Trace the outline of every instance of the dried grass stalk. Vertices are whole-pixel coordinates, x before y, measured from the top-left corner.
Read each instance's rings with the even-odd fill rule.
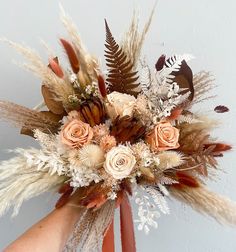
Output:
[[[27,69],[32,72],[40,78],[41,78],[44,84],[54,92],[57,100],[62,102],[66,106],[68,103],[68,98],[69,96],[74,94],[74,91],[72,85],[64,80],[56,76],[50,68],[48,68],[47,64],[45,64],[41,58],[36,52],[29,48],[13,42],[9,40],[5,39],[1,39],[7,43],[26,58],[29,62],[28,64],[24,64],[23,66]]]
[[[25,127],[28,129],[38,129],[45,132],[55,132],[58,128],[58,123],[46,116],[44,114],[34,110],[6,101],[0,101],[0,117],[10,122],[14,125],[18,127]]]
[[[125,34],[122,42],[121,46],[131,62],[134,66],[134,68],[136,67],[138,62],[143,44],[145,40],[145,38],[149,30],[153,17],[156,6],[156,4],[155,4],[152,10],[148,20],[146,23],[142,32],[139,32],[139,20],[136,11],[134,11],[132,21],[128,30]]]
[[[204,186],[200,186],[199,188],[184,187],[180,190],[174,187],[170,187],[169,191],[172,195],[172,196],[181,201],[189,205],[194,209],[202,214],[206,214],[212,217],[222,224],[236,225],[236,203],[225,197],[210,191]]]
[[[202,102],[211,98],[213,98],[216,96],[214,95],[208,96],[210,95],[208,95],[210,91],[216,87],[215,83],[214,82],[215,80],[212,75],[208,72],[204,71],[200,71],[200,72],[194,75],[193,78],[194,92],[195,90],[193,102],[194,104]]]
[[[60,17],[63,24],[68,33],[69,36],[76,50],[77,55],[79,59],[81,69],[80,73],[82,71],[84,76],[92,80],[96,81],[97,79],[97,71],[99,71],[99,64],[97,59],[89,54],[86,49],[80,38],[80,34],[78,33],[77,28],[70,17],[65,12],[62,6],[63,5],[60,5],[61,15]]]

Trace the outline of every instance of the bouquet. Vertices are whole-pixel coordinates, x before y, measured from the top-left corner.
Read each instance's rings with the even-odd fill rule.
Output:
[[[221,223],[236,224],[236,204],[226,198],[208,190],[205,184],[207,179],[215,175],[217,171],[217,161],[227,151],[231,149],[230,145],[211,137],[211,130],[218,125],[216,121],[202,114],[192,112],[193,105],[209,99],[208,93],[214,86],[214,81],[211,75],[204,71],[194,74],[188,64],[193,57],[188,54],[159,57],[155,66],[150,67],[141,55],[141,49],[153,15],[153,11],[143,31],[139,31],[137,17],[133,18],[129,29],[121,43],[117,43],[106,20],[105,25],[106,34],[105,55],[107,70],[103,71],[99,60],[86,50],[71,20],[62,9],[62,19],[70,39],[59,39],[69,63],[69,67],[63,67],[57,55],[50,55],[49,62],[45,64],[38,54],[29,48],[4,39],[8,43],[25,57],[29,61],[24,66],[42,79],[42,94],[44,101],[33,110],[7,101],[0,101],[0,117],[21,128],[21,134],[31,136],[40,144],[40,148],[15,149],[16,156],[0,163],[0,215],[4,214],[11,206],[15,207],[12,215],[16,216],[23,201],[48,191],[56,191],[61,195],[55,206],[59,208],[69,201],[70,197],[77,197],[75,206],[82,214],[64,250],[73,252],[78,247],[83,251],[114,251],[114,214],[116,209],[120,209],[122,252],[136,251],[131,208],[128,198],[133,197],[136,204],[139,219],[134,221],[138,224],[138,229],[148,233],[151,227],[156,228],[160,213],[166,214],[170,212],[167,202],[168,197],[173,197],[189,205],[201,213],[209,215]],[[219,105],[214,110],[219,113],[228,112],[227,106]]]

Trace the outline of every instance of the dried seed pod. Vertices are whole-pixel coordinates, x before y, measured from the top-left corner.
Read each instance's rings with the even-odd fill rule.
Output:
[[[93,127],[94,126],[100,124],[104,122],[106,116],[104,104],[97,98],[93,98],[82,102],[82,104],[80,106],[79,111],[81,118],[83,121],[89,124]]]

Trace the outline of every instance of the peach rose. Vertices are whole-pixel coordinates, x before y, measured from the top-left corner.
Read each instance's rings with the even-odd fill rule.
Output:
[[[177,149],[179,146],[178,140],[179,138],[179,131],[178,129],[174,127],[168,122],[163,121],[157,124],[152,131],[147,134],[146,138],[146,142],[150,144],[151,150],[156,152],[158,151],[162,151],[172,149]]]
[[[90,143],[93,137],[93,131],[89,124],[85,123],[80,120],[77,119],[73,119],[75,120],[70,121],[66,124],[64,126],[60,134],[61,139],[62,143],[63,143],[73,148],[79,148],[86,144]]]

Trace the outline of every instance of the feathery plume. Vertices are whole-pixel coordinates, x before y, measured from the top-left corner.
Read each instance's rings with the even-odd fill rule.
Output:
[[[18,156],[7,161],[0,162],[0,217],[14,204],[13,216],[17,215],[20,207],[24,201],[48,191],[55,191],[65,182],[65,177],[62,176],[60,177],[56,175],[51,176],[47,171],[38,171],[34,165],[29,165],[26,158],[22,156]]]
[[[18,52],[26,58],[29,62],[27,65],[27,63],[23,65],[25,68],[32,72],[37,76],[42,79],[43,83],[54,92],[56,97],[55,97],[58,101],[62,101],[66,106],[68,103],[68,98],[69,96],[74,94],[74,91],[72,85],[68,82],[67,82],[63,79],[58,77],[43,61],[39,55],[33,50],[27,47],[25,47],[20,44],[18,44],[6,39],[1,40],[7,43]]]
[[[217,194],[210,191],[204,186],[201,186],[197,188],[183,187],[180,190],[174,187],[170,187],[169,192],[177,199],[189,205],[194,209],[203,214],[206,214],[216,219],[219,223],[223,224],[236,225],[236,204],[229,199],[223,196]]]
[[[137,63],[139,59],[142,47],[145,40],[145,38],[149,30],[153,17],[156,6],[157,3],[155,3],[148,20],[146,23],[142,32],[139,32],[139,22],[136,11],[134,11],[132,20],[130,26],[128,30],[125,34],[121,46],[128,57],[128,58],[134,66],[134,70],[137,66]]]

